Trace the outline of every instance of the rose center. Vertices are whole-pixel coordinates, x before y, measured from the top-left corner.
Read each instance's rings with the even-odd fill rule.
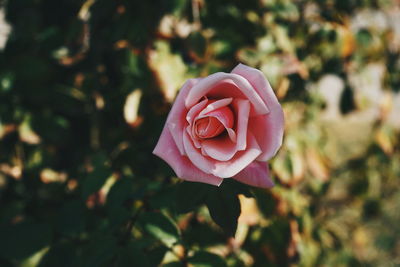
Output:
[[[230,108],[225,106],[225,107],[220,108],[209,113],[207,117],[204,117],[197,120],[194,125],[194,132],[197,137],[203,139],[216,137],[217,136],[224,132],[225,128],[233,128],[234,118],[233,113]]]

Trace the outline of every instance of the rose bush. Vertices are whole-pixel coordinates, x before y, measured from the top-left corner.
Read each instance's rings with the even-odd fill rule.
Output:
[[[284,124],[284,117],[282,109],[269,83],[261,71],[239,63],[230,73],[219,72],[204,78],[190,79],[182,87],[174,103],[158,142],[153,153],[161,158],[171,166],[178,177],[185,180],[220,185],[224,178],[233,178],[239,181],[253,186],[264,187],[272,187],[273,183],[270,178],[268,166],[265,162],[275,155],[282,143]]]

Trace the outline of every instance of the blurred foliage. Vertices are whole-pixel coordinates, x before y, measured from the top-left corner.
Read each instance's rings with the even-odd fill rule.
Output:
[[[400,266],[400,147],[400,4],[394,0],[209,0],[150,0],[146,1],[110,0],[2,0],[0,4],[0,266],[364,266]],[[230,71],[239,61],[262,70],[270,81],[284,108],[286,120],[286,135],[282,149],[270,163],[277,186],[270,190],[251,188],[228,180],[219,188],[201,184],[181,182],[167,165],[151,154],[177,91],[187,78],[202,76],[218,71]]]

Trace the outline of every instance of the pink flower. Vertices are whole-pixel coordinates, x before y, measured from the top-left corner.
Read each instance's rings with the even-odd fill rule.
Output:
[[[169,164],[173,169],[177,176],[185,180],[220,185],[224,178],[233,178],[239,181],[253,186],[264,187],[272,187],[273,183],[270,178],[268,166],[265,162],[276,154],[282,143],[284,127],[284,117],[282,109],[271,87],[260,70],[240,64],[230,73],[219,72],[204,78],[191,79],[186,82],[181,89],[170,112],[158,143],[153,152]]]

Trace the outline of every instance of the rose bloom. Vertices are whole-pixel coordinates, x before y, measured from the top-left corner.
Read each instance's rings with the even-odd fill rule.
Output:
[[[249,185],[261,187],[269,187],[273,186],[266,161],[276,154],[282,143],[284,127],[284,117],[282,109],[269,83],[261,71],[239,63],[230,73],[219,72],[204,78],[190,79],[182,87],[172,107],[161,135],[153,153],[161,158],[171,166],[178,177],[188,181],[201,182],[219,186],[225,178],[232,178]]]

